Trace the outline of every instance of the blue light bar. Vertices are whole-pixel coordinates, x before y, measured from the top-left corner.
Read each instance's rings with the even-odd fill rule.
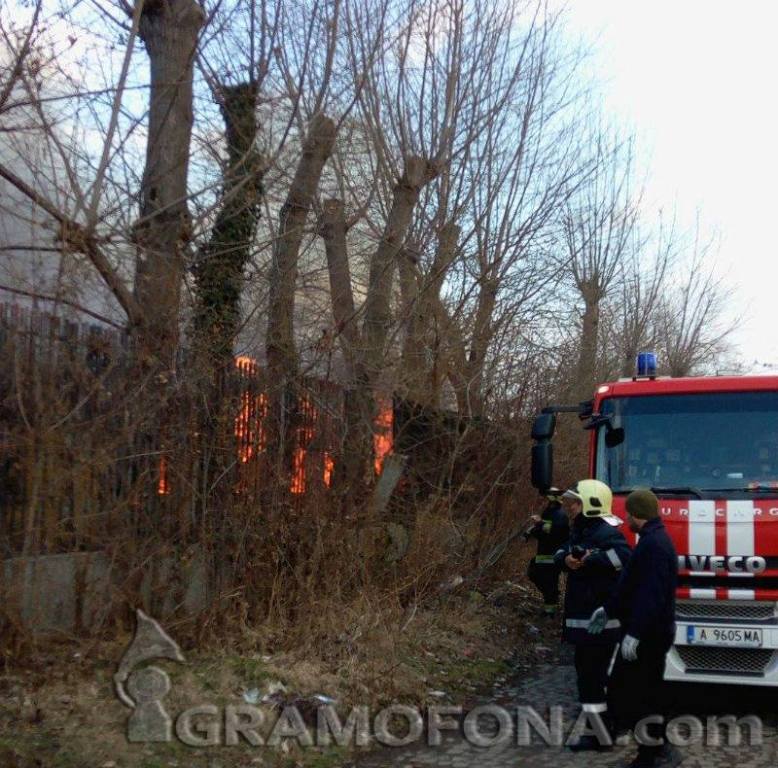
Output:
[[[657,357],[656,353],[650,352],[640,352],[637,357],[637,362],[636,366],[637,370],[637,377],[647,377],[652,378],[656,377],[657,365]]]

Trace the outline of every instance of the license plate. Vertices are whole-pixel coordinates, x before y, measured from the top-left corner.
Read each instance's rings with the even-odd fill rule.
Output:
[[[687,644],[692,645],[700,645],[726,647],[737,647],[758,648],[763,646],[763,630],[747,628],[687,625]]]

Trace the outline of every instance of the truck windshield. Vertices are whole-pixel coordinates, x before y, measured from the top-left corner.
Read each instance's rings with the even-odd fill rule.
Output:
[[[638,486],[681,487],[707,490],[748,488],[751,483],[763,488],[778,480],[778,392],[743,392],[621,397],[604,399],[599,412],[610,416],[613,427],[624,427],[625,440],[611,449],[605,443],[605,429],[600,427],[597,439],[596,477],[609,484],[615,492],[628,490]]]

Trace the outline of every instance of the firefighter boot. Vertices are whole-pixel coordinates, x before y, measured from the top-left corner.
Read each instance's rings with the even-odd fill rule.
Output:
[[[579,736],[577,740],[568,745],[569,749],[573,752],[594,751],[604,751],[612,749],[614,741],[614,727],[611,716],[606,708],[599,708],[603,705],[594,705],[589,711],[589,717],[595,716],[600,723],[594,727],[595,733],[586,733]],[[584,713],[586,708],[592,706],[584,704]]]
[[[604,751],[612,749],[612,744],[600,740],[596,735],[590,734],[584,734],[578,738],[578,740],[568,745],[571,752],[596,751]]]
[[[682,763],[685,758],[683,754],[678,748],[673,745],[666,743],[661,749],[654,761],[652,768],[676,768]]]
[[[639,750],[637,755],[634,760],[627,765],[626,768],[677,768],[683,761],[685,757],[681,751],[671,744],[666,743],[661,748],[657,749]]]

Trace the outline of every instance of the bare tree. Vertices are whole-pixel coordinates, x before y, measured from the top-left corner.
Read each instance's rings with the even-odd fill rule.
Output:
[[[611,300],[605,308],[605,324],[611,335],[610,346],[604,338],[604,347],[612,347],[615,357],[615,372],[624,377],[633,375],[636,357],[640,350],[652,348],[655,342],[657,320],[662,300],[669,287],[668,279],[677,258],[680,243],[676,232],[675,217],[669,224],[665,224],[660,213],[659,223],[655,232],[645,236],[641,225],[636,223],[633,234],[633,243],[625,255]]]
[[[205,19],[201,5],[195,0],[167,0],[167,2],[137,2],[133,15],[149,58],[151,72],[146,160],[140,190],[140,217],[135,226],[134,235],[138,248],[134,293],[142,319],[141,352],[157,358],[161,364],[173,367],[172,356],[177,348],[181,290],[187,253],[192,234],[188,205],[188,173],[193,116],[193,85],[194,63],[199,34]]]
[[[5,18],[0,18],[0,39],[3,43],[2,54],[2,70],[0,74],[0,115],[16,106],[13,98],[15,90],[25,76],[25,69],[29,69],[31,56],[35,50],[39,33],[39,24],[42,8],[42,0],[34,3],[31,16],[26,22],[21,25],[10,22]],[[37,62],[36,67],[41,66]]]
[[[558,273],[558,267],[548,255],[547,240],[552,218],[580,182],[584,170],[578,150],[578,132],[571,106],[578,94],[570,91],[570,76],[579,61],[577,52],[562,54],[556,44],[557,17],[543,13],[542,6],[526,6],[527,15],[518,19],[495,10],[493,14],[475,8],[476,16],[491,21],[490,34],[463,50],[471,51],[473,68],[480,70],[478,103],[487,105],[457,128],[468,140],[451,172],[446,196],[447,218],[460,227],[456,261],[447,256],[431,265],[432,286],[441,262],[450,270],[445,312],[426,313],[436,320],[436,337],[442,338],[446,373],[454,388],[460,414],[482,414],[489,390],[487,371],[494,361],[492,344],[510,322],[523,322],[545,299],[544,293]]]
[[[717,273],[713,262],[716,240],[712,237],[706,241],[701,241],[699,218],[693,236],[692,252],[686,267],[678,278],[675,289],[667,291],[661,304],[658,324],[659,328],[658,334],[663,354],[663,363],[672,377],[688,376],[703,369],[714,353],[720,351],[736,323],[724,321],[723,313],[731,294],[724,281]]]
[[[118,27],[126,40],[119,58],[119,76],[107,88],[89,93],[74,75],[79,65],[73,62],[68,72],[53,55],[48,67],[59,74],[63,90],[72,89],[70,93],[44,95],[34,77],[24,80],[28,110],[35,117],[35,128],[62,170],[63,180],[53,195],[41,185],[45,169],[30,167],[21,175],[5,164],[0,164],[0,174],[51,220],[58,242],[68,251],[82,255],[94,266],[124,312],[138,343],[140,358],[151,364],[171,368],[178,340],[180,294],[191,228],[187,203],[189,196],[187,183],[193,115],[193,63],[200,29],[205,21],[202,7],[194,0],[172,0],[164,3],[139,2],[131,7],[120,2],[116,8],[99,8],[100,19]],[[124,126],[126,95],[137,41],[144,42],[150,67],[145,167],[136,188],[123,191],[140,197],[140,215],[130,228],[128,220],[133,212],[120,202],[122,194],[117,191],[117,172],[137,178],[131,163],[119,168],[127,157],[121,154],[137,125]],[[123,267],[110,252],[123,245],[124,258],[131,243],[137,252],[134,288],[129,289]],[[81,142],[77,130],[90,131],[99,137],[99,145]],[[63,110],[68,101],[75,126],[67,133]]]
[[[591,176],[566,205],[562,218],[562,231],[565,259],[568,264],[573,282],[583,304],[579,350],[572,395],[582,398],[589,397],[596,382],[596,366],[600,329],[600,315],[603,302],[607,297],[634,242],[634,230],[638,213],[637,202],[633,193],[633,148],[631,139],[624,141],[599,133],[594,140]]]

